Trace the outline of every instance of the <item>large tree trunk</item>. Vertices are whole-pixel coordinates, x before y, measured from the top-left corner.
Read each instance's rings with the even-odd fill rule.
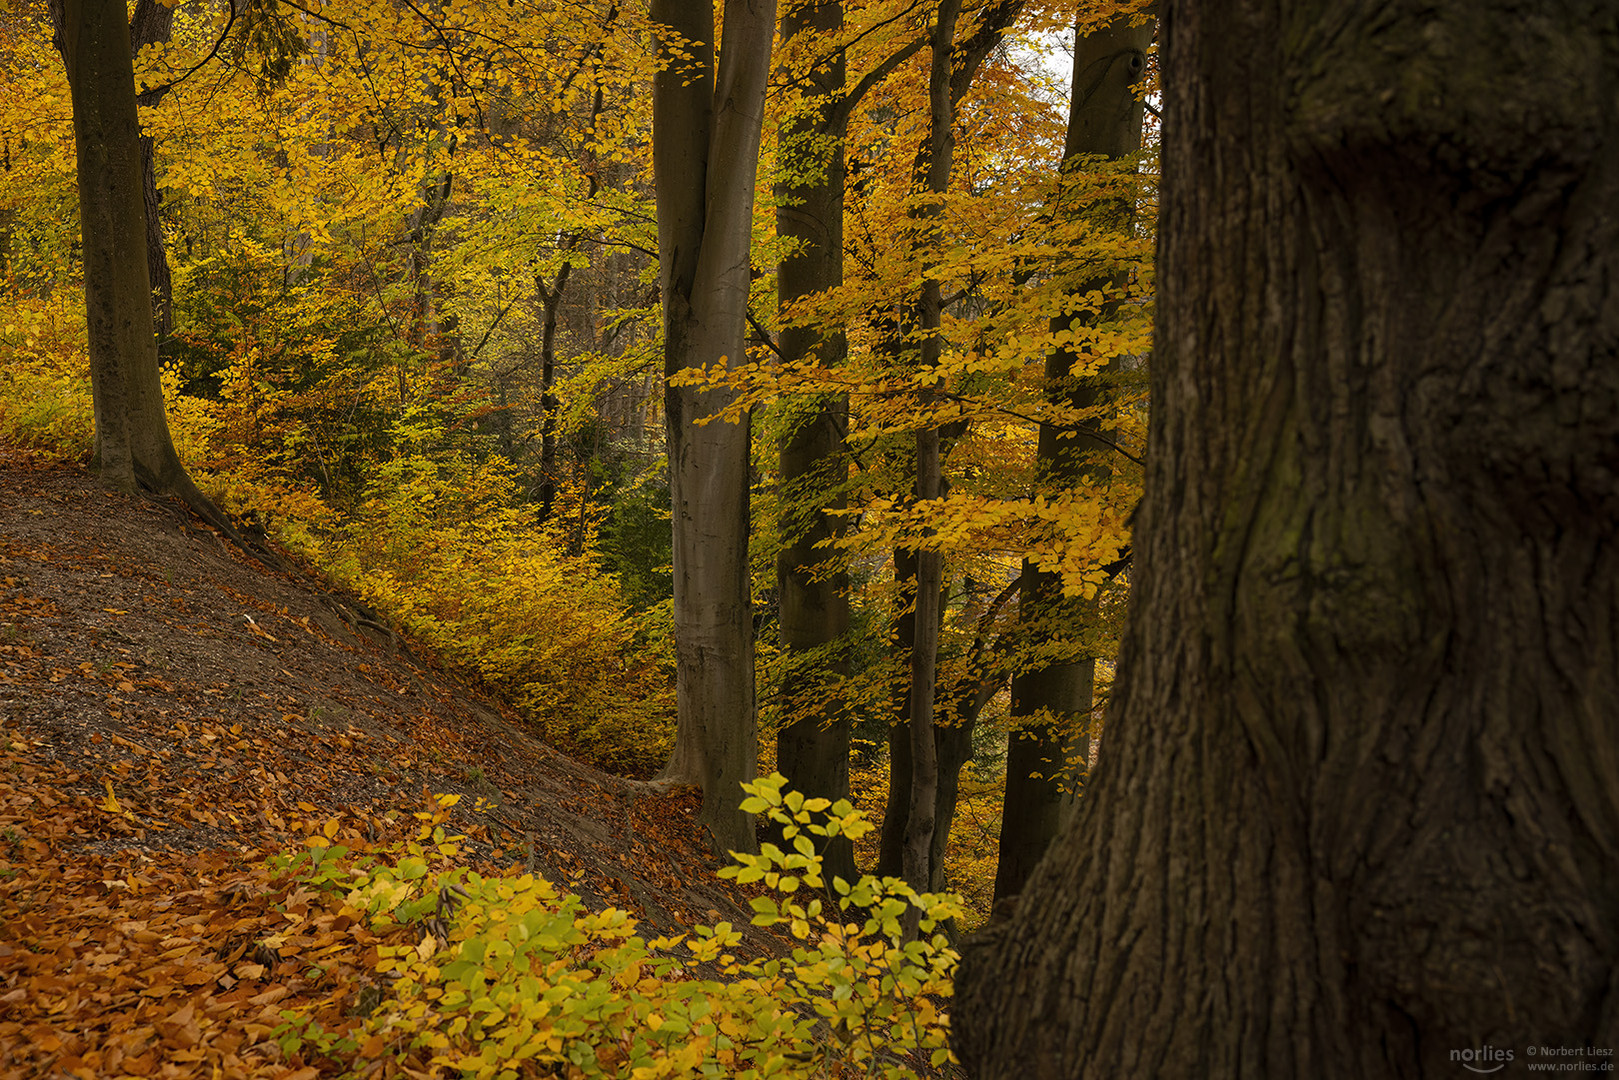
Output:
[[[1020,673],[1012,682],[1012,732],[1009,740],[995,896],[997,902],[1018,894],[1072,808],[1076,779],[1068,762],[1086,760],[1089,740],[1084,732],[1093,703],[1095,658],[1079,657]],[[1064,154],[1064,169],[1074,168],[1082,154],[1120,159],[1140,149],[1143,110],[1136,86],[1144,72],[1156,21],[1123,17],[1090,33],[1076,32],[1071,99]],[[1099,487],[1109,477],[1108,442],[1085,437],[1098,427],[1067,428],[1043,422],[1038,432],[1037,467],[1039,490],[1048,493],[1074,485],[1087,471]],[[1060,575],[1024,561],[1019,614],[1025,634],[1044,635],[1068,613],[1094,610],[1062,595]],[[1071,409],[1089,409],[1103,401],[1102,375],[1118,371],[1119,358],[1110,359],[1100,374],[1083,376],[1084,360],[1070,348],[1056,348],[1046,360],[1045,377],[1048,398]],[[1053,318],[1053,333],[1071,331],[1077,323],[1094,324],[1110,315],[1112,305],[1105,302],[1098,307]],[[1059,201],[1053,213],[1087,213],[1121,231],[1130,229],[1132,214],[1109,208],[1068,208]],[[1080,284],[1075,295],[1115,293],[1126,282],[1110,275]]]
[[[1506,0],[1214,4],[1169,0],[1164,39],[1165,139],[1149,470],[1137,536],[1133,603],[1103,758],[1077,816],[1038,868],[1014,915],[966,950],[953,1025],[959,1054],[976,1077],[1441,1077],[1509,1051],[1520,1066],[1530,1045],[1614,1047],[1619,1039],[1619,525],[1619,149],[1610,97],[1619,80],[1619,17],[1610,3],[1540,6],[1533,21]]]
[[[88,334],[96,434],[96,456],[104,482],[119,489],[179,493],[217,524],[224,522],[191,483],[176,454],[166,420],[159,373],[147,259],[147,222],[129,28],[123,4],[100,0],[70,0],[53,10],[71,90],[79,184]]]
[[[754,187],[775,18],[773,0],[727,0],[717,74],[714,68],[712,7],[704,1],[654,0],[649,16],[660,29],[660,50],[668,65],[654,80],[654,151],[667,374],[723,361],[744,365]],[[757,765],[753,638],[748,557],[749,424],[724,422],[696,423],[722,410],[733,399],[730,391],[670,386],[665,405],[672,508],[678,726],[675,748],[661,778],[697,781],[704,793],[700,821],[709,828],[718,850],[754,851],[756,844],[750,818],[740,810],[740,783],[755,777]]]
[[[850,718],[847,705],[831,686],[848,671],[845,637],[849,626],[848,577],[841,554],[828,545],[843,532],[842,517],[827,511],[841,509],[849,465],[844,450],[849,404],[845,395],[828,395],[809,404],[802,417],[795,417],[779,448],[783,491],[796,508],[784,516],[783,530],[787,540],[778,559],[781,641],[788,663],[781,694],[794,710],[792,722],[783,725],[777,737],[777,767],[796,791],[837,801],[849,795]],[[846,74],[842,50],[814,67],[803,81],[805,105],[782,125],[780,140],[784,179],[778,183],[777,230],[784,239],[798,241],[796,252],[782,259],[778,271],[778,294],[782,317],[778,343],[784,364],[814,361],[830,368],[840,363],[846,348],[845,335],[792,319],[790,309],[798,301],[843,283],[844,112],[841,106]],[[844,24],[841,0],[807,0],[787,5],[780,24],[783,43],[835,35]],[[852,844],[841,838],[830,844],[825,854],[827,874],[853,881],[856,876]]]

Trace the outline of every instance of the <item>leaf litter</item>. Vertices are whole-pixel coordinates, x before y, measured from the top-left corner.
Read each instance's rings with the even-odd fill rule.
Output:
[[[269,855],[299,850],[311,834],[359,848],[407,839],[436,793],[461,794],[449,825],[465,836],[461,859],[487,873],[519,865],[579,894],[590,908],[625,908],[656,933],[722,919],[747,927],[748,907],[713,873],[720,866],[695,828],[696,794],[632,784],[560,755],[523,728],[510,711],[344,613],[344,601],[313,579],[266,571],[175,507],[107,492],[91,477],[0,445],[0,1079],[116,1076],[309,1079],[364,1064],[284,1055],[273,1034],[286,1008],[308,1008],[333,1033],[352,1028],[379,997],[370,963],[378,946],[421,939],[420,926],[377,936],[330,900],[270,871]],[[778,951],[780,940],[755,929],[741,952]]]

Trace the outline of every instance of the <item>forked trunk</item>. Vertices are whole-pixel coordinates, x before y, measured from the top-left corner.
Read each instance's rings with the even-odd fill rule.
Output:
[[[650,11],[668,67],[654,78],[654,168],[657,193],[666,375],[720,363],[745,364],[753,196],[774,24],[774,1],[727,0],[717,71],[713,47],[714,17],[709,0],[654,0]],[[756,850],[750,817],[741,811],[740,783],[753,779],[757,766],[753,638],[748,556],[750,443],[748,422],[708,421],[732,400],[731,391],[670,385],[665,405],[672,511],[678,726],[675,747],[661,777],[697,782],[704,792],[700,821],[709,828],[717,850]]]

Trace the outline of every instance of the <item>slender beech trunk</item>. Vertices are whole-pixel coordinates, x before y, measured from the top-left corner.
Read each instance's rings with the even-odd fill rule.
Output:
[[[1619,79],[1619,15],[1610,3],[1541,6],[1531,23],[1507,0],[1270,0],[1238,6],[1167,0],[1163,43],[1164,147],[1148,474],[1136,535],[1132,604],[1102,759],[1076,815],[1038,867],[1013,914],[966,949],[951,1026],[958,1054],[979,1080],[1130,1077],[1418,1078],[1523,1068],[1530,1047],[1619,1047],[1619,406],[1619,149],[1611,98]]]
[[[797,790],[835,800],[848,796],[849,717],[846,703],[825,688],[848,671],[848,653],[839,647],[849,627],[848,575],[829,543],[844,532],[842,517],[827,511],[841,509],[849,465],[844,446],[848,417],[847,395],[830,395],[816,401],[781,442],[780,463],[784,487],[797,508],[782,523],[787,542],[778,562],[781,637],[790,662],[782,693],[799,708],[810,697],[821,703],[783,728],[777,743],[777,767]],[[844,140],[849,118],[860,99],[926,43],[921,37],[888,55],[847,92],[845,54],[840,47],[818,62],[804,81],[807,108],[783,124],[780,145],[785,178],[778,186],[777,232],[801,245],[777,270],[781,321],[779,346],[784,363],[814,358],[829,368],[840,362],[848,347],[842,332],[798,324],[787,314],[795,302],[843,283]],[[782,14],[782,40],[834,39],[843,24],[842,0],[808,0]],[[851,844],[839,837],[825,853],[828,874],[852,880],[857,873]],[[902,792],[909,792],[909,748],[896,748],[891,737],[891,761],[906,777]],[[899,840],[889,844],[885,831],[882,864],[899,874]],[[904,823],[905,810],[891,806],[888,820]],[[903,722],[897,732],[909,738]]]
[[[1016,583],[1002,594],[980,620],[978,633],[966,666],[968,671],[981,672],[983,677],[958,684],[947,722],[933,724],[933,741],[937,772],[933,803],[934,830],[930,846],[928,888],[937,892],[949,888],[944,872],[944,857],[959,800],[960,771],[973,754],[973,739],[982,710],[1005,685],[1005,674],[996,675],[994,654],[1001,652],[1007,642],[988,636],[1000,610],[1017,589]],[[890,779],[876,871],[879,876],[902,876],[912,778],[911,726],[908,719],[909,678],[890,709],[898,719],[889,732]],[[917,560],[914,552],[895,551],[896,579],[904,612],[896,621],[896,655],[912,655],[916,615],[912,604],[917,574]]]
[[[903,876],[916,887],[924,889],[934,876],[928,853],[945,845],[934,836],[939,818],[938,754],[935,744],[933,709],[939,626],[942,615],[943,565],[938,553],[896,554],[895,567],[901,593],[896,642],[909,667],[910,686],[898,709],[899,720],[890,734],[890,784],[880,850],[880,873]],[[947,191],[953,165],[955,109],[984,61],[1022,9],[1023,0],[1002,0],[981,12],[975,30],[961,42],[953,41],[961,4],[944,0],[929,38],[929,134],[913,162],[914,191],[939,196]],[[926,274],[908,326],[900,318],[891,321],[881,347],[898,358],[906,353],[904,342],[911,325],[922,332],[922,367],[936,365],[944,345],[938,334],[943,308],[939,281]],[[938,429],[918,431],[915,494],[919,498],[940,498],[944,492],[943,449]],[[926,225],[939,216],[939,200],[930,199],[913,210],[912,243],[916,257],[921,261],[936,238]],[[926,709],[925,731],[919,732],[914,720],[923,705]],[[930,683],[918,692],[924,674]]]
[[[902,862],[904,879],[920,891],[930,887],[938,784],[938,757],[934,739],[935,682],[943,584],[943,558],[939,549],[924,547],[917,551],[915,630],[911,659],[910,709],[911,786]],[[930,119],[925,168],[919,187],[925,198],[914,206],[911,214],[918,252],[937,246],[937,223],[942,214],[942,195],[947,191],[954,160],[954,98],[951,93],[952,55],[960,0],[941,0],[933,32],[929,78]],[[918,304],[917,322],[921,337],[920,367],[925,372],[936,366],[943,352],[941,283],[933,273],[925,271]],[[941,498],[943,490],[939,429],[931,426],[920,429],[916,436],[916,498],[924,502]],[[920,394],[923,409],[934,401],[930,389]]]
[[[907,666],[906,676],[890,705],[891,724],[888,737],[889,761],[889,782],[880,841],[877,872],[879,876],[901,877],[904,871],[903,862],[912,784],[912,749],[909,718],[910,692],[910,673]],[[893,555],[896,614],[890,647],[892,656],[909,659],[915,648],[915,600],[917,576],[917,559],[914,551],[895,549]]]
[[[542,303],[543,317],[541,351],[541,392],[540,521],[549,520],[554,507],[558,475],[557,457],[560,402],[554,392],[556,373],[556,330],[562,302],[571,275],[572,263],[566,260],[566,255],[576,250],[586,238],[585,230],[575,230],[561,243],[561,251],[565,257],[552,284],[547,285],[542,276],[535,283]],[[593,94],[589,125],[593,128],[604,108],[604,94],[599,84]],[[594,200],[601,189],[596,167],[587,169],[586,203]],[[609,21],[616,17],[616,7],[610,11]]]
[[[1095,659],[1078,658],[1020,673],[1012,683],[1012,733],[1008,745],[1004,804],[995,891],[996,902],[1017,894],[1072,809],[1074,781],[1066,762],[1087,758],[1088,737],[1079,733],[1093,705]],[[1144,72],[1155,19],[1133,26],[1126,17],[1088,34],[1076,33],[1071,101],[1064,153],[1065,170],[1080,154],[1119,159],[1140,149],[1143,111],[1135,86]],[[1107,480],[1106,444],[1085,438],[1085,432],[1043,422],[1037,438],[1037,486],[1049,494],[1072,486],[1086,472],[1099,486]],[[1060,618],[1090,609],[1076,600],[1063,598],[1059,576],[1024,561],[1019,616],[1027,634],[1046,634]],[[1077,409],[1092,408],[1102,401],[1101,378],[1073,375],[1081,359],[1072,349],[1058,348],[1046,359],[1046,393],[1053,402]],[[1079,322],[1095,322],[1109,314],[1106,303],[1101,309],[1062,315],[1052,320],[1053,333],[1069,331]],[[1131,227],[1129,211],[1101,207],[1092,216],[1122,231]],[[1076,292],[1082,297],[1096,290],[1117,290],[1125,282],[1111,277],[1083,283]],[[1118,371],[1116,358],[1104,368],[1104,374]],[[1044,713],[1054,719],[1049,723],[1029,720]],[[1058,203],[1054,213],[1074,212]]]
[[[554,507],[557,479],[557,414],[560,404],[554,392],[556,362],[555,337],[560,308],[571,270],[571,263],[564,262],[557,272],[554,283],[548,286],[542,278],[537,281],[543,312],[541,347],[541,393],[540,516],[541,521],[549,520]]]
[[[959,802],[960,771],[972,757],[974,737],[982,710],[1005,684],[1004,677],[987,676],[977,681],[968,681],[958,689],[950,723],[935,726],[935,743],[939,777],[935,798],[935,828],[930,859],[930,889],[936,893],[950,888],[944,872],[945,853]],[[979,665],[986,662],[986,642],[981,638],[974,645],[974,658],[968,661],[969,670],[981,669]]]
[[[845,640],[849,625],[848,577],[841,554],[828,545],[844,532],[839,510],[849,467],[844,451],[849,406],[845,395],[831,395],[812,402],[782,438],[779,452],[783,490],[796,508],[783,516],[785,543],[777,563],[781,641],[789,663],[781,693],[795,711],[792,722],[783,725],[777,737],[777,767],[795,790],[836,801],[849,795],[850,720],[847,705],[830,687],[849,672]],[[841,107],[847,71],[841,49],[803,77],[803,109],[782,123],[780,141],[784,179],[778,183],[777,230],[799,246],[778,266],[779,346],[784,364],[814,361],[829,368],[840,364],[847,347],[844,334],[793,320],[789,311],[797,301],[843,284],[844,112]],[[786,5],[780,20],[784,44],[835,36],[843,28],[842,0],[807,0]],[[857,876],[851,843],[839,838],[825,852],[827,874],[851,881]]]
[[[712,5],[691,0],[654,0],[650,13],[667,66],[654,79],[654,152],[667,375],[723,361],[744,364],[753,196],[775,17],[773,0],[725,0],[722,46],[716,64]],[[700,817],[719,850],[756,850],[751,820],[740,810],[741,784],[757,775],[753,637],[748,557],[749,423],[696,422],[723,409],[731,399],[729,391],[670,386],[665,403],[672,510],[678,725],[675,748],[660,777],[698,782],[705,794]]]

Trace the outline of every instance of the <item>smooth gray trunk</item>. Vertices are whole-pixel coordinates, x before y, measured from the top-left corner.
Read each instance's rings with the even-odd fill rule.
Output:
[[[722,362],[744,365],[753,197],[775,17],[773,0],[727,0],[717,71],[713,49],[714,14],[708,2],[655,0],[649,15],[660,29],[660,50],[671,65],[654,78],[654,167],[658,209],[666,374]],[[678,725],[676,743],[661,778],[698,782],[704,793],[700,817],[719,851],[757,849],[751,819],[740,810],[740,783],[754,779],[757,767],[754,657],[748,556],[750,455],[748,422],[696,422],[721,411],[732,398],[731,391],[670,386],[665,401],[672,510]]]

